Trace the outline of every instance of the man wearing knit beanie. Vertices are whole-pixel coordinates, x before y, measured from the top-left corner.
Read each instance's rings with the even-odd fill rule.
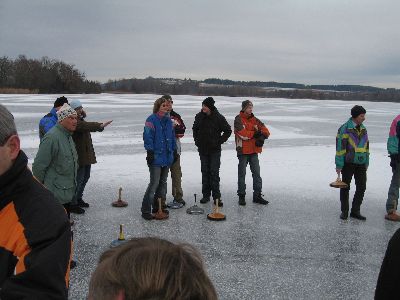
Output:
[[[253,103],[249,100],[242,101],[242,108],[239,114],[235,117],[234,124],[235,140],[237,155],[239,161],[238,166],[238,188],[237,193],[239,197],[239,205],[246,205],[245,197],[246,193],[246,185],[245,181],[247,164],[249,164],[253,180],[253,202],[264,205],[270,203],[262,197],[262,179],[260,175],[260,168],[258,156],[262,152],[262,148],[265,139],[269,137],[270,133],[267,127],[257,118],[253,115]]]
[[[249,106],[253,106],[253,103],[249,100],[244,100],[242,103],[242,107],[241,112],[245,112],[246,110]]]
[[[70,205],[76,189],[76,177],[78,165],[78,158],[74,143],[72,138],[72,134],[75,130],[77,125],[77,114],[66,102],[57,112],[58,122],[42,139],[36,156],[32,166],[32,170],[35,177],[50,191],[54,194],[56,200],[63,205],[66,210],[69,218],[70,216]],[[76,263],[73,260],[70,267],[74,267]]]
[[[39,123],[39,138],[42,139],[45,134],[55,125],[57,124],[57,112],[66,102],[68,105],[68,100],[66,97],[62,96],[62,97],[57,98],[54,103],[54,105],[50,112],[41,119]]]
[[[207,97],[202,103],[202,110],[196,115],[192,130],[193,130],[193,137],[199,153],[201,163],[202,181],[202,191],[203,197],[200,201],[200,203],[208,203],[212,194],[214,205],[218,199],[219,205],[222,206],[220,188],[220,179],[219,175],[221,151],[221,145],[227,141],[232,132],[231,128],[222,114],[220,114],[214,105],[215,101],[212,97]]]
[[[89,207],[89,204],[82,199],[85,187],[90,177],[91,169],[91,165],[97,163],[95,153],[91,136],[91,132],[102,132],[104,128],[111,124],[112,120],[101,123],[102,122],[89,122],[85,121],[86,113],[84,112],[82,104],[80,100],[75,99],[70,102],[71,107],[76,112],[78,117],[77,126],[72,136],[78,156],[78,161],[79,165],[76,178],[77,184],[77,188],[69,209],[71,213],[80,214],[86,213],[83,207]]]
[[[206,106],[208,108],[212,111],[216,110],[215,109],[215,105],[214,107],[215,102],[213,98],[211,97],[207,97],[207,98],[203,100],[202,105]]]
[[[57,111],[58,123],[63,123],[63,121],[67,118],[71,116],[76,116],[77,118],[77,113],[70,105],[66,103]],[[71,130],[69,131],[73,131],[75,130]]]
[[[348,219],[349,205],[349,195],[350,185],[353,175],[355,179],[356,189],[352,203],[352,207],[350,213],[350,217],[361,220],[367,220],[360,212],[360,209],[366,188],[366,173],[369,163],[369,143],[367,131],[363,123],[365,119],[366,110],[362,106],[356,105],[351,110],[351,118],[339,128],[336,138],[336,154],[335,158],[336,168],[338,175],[342,174],[342,178],[343,182],[347,183],[348,187],[340,189],[341,213],[340,218],[344,220]]]

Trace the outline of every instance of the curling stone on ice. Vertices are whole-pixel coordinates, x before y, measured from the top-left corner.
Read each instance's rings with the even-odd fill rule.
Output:
[[[209,214],[207,214],[207,219],[214,221],[219,221],[226,220],[226,216],[223,213],[219,212],[219,205],[220,199],[216,199],[216,203],[214,207],[214,212]]]
[[[162,203],[161,198],[158,198],[158,211],[155,213],[154,218],[154,219],[159,220],[164,220],[168,218],[170,216],[162,210]]]
[[[118,239],[112,241],[110,245],[111,248],[114,247],[118,246],[125,242],[126,241],[125,238],[123,231],[123,226],[124,225],[120,224],[119,235]]]
[[[349,186],[346,183],[341,180],[340,173],[338,172],[337,174],[338,176],[336,180],[334,182],[330,183],[330,186],[336,188],[346,188]]]
[[[187,209],[186,212],[189,214],[197,215],[204,214],[204,209],[201,208],[197,206],[196,199],[197,194],[194,194],[195,202],[195,204]]]
[[[128,204],[125,200],[124,202],[121,198],[122,188],[121,186],[119,189],[119,196],[117,200],[113,202],[112,201],[112,206],[115,207],[124,207],[128,206]]]
[[[183,203],[181,203],[177,201],[174,198],[174,200],[168,203],[167,202],[167,207],[173,209],[179,209],[183,207],[184,206]]]

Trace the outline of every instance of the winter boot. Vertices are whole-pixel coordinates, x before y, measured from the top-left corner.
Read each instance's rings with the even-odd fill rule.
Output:
[[[78,206],[84,208],[82,207],[87,208],[89,207],[89,204],[82,199],[78,199],[77,202]]]
[[[84,214],[85,212],[85,210],[77,205],[70,205],[70,213],[79,214]]]
[[[175,199],[173,200],[175,201],[182,204],[182,206],[185,206],[186,202],[182,199],[179,200]]]
[[[253,202],[256,203],[257,203],[265,205],[269,203],[268,201],[264,199],[262,194],[260,193],[254,193],[253,196]]]
[[[151,220],[155,217],[150,213],[142,213],[142,218],[146,220]]]
[[[239,195],[239,205],[245,206],[246,205],[245,196],[246,195]]]
[[[388,220],[398,222],[400,221],[400,215],[397,214],[396,211],[393,211],[391,212],[386,215],[385,214],[385,219]]]
[[[200,201],[200,203],[204,204],[210,201],[210,197],[203,197]]]

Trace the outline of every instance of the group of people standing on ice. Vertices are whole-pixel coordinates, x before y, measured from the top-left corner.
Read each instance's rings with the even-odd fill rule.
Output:
[[[146,158],[150,174],[150,181],[143,199],[141,211],[144,219],[153,220],[153,215],[159,208],[158,199],[161,199],[162,210],[168,214],[166,199],[168,171],[171,170],[173,200],[172,204],[179,208],[185,205],[181,183],[182,173],[180,163],[181,146],[180,139],[184,135],[186,127],[180,115],[173,110],[173,101],[171,95],[165,95],[154,102],[153,113],[146,120],[143,134],[144,146],[147,152]],[[196,114],[192,129],[194,142],[198,149],[201,164],[202,182],[202,196],[200,203],[207,203],[213,198],[214,205],[218,201],[218,206],[223,206],[220,189],[220,179],[219,175],[221,152],[221,145],[227,141],[232,132],[231,127],[215,106],[215,100],[211,97],[207,97],[202,103],[201,111]],[[241,112],[236,116],[234,125],[236,148],[239,161],[238,168],[238,187],[239,205],[246,205],[245,197],[246,193],[245,177],[248,163],[253,176],[253,202],[265,205],[269,202],[262,197],[262,179],[260,175],[260,166],[257,154],[261,153],[264,140],[268,138],[270,133],[266,126],[253,115],[253,103],[246,99],[242,104]]]
[[[0,297],[4,298],[24,295],[40,298],[51,296],[67,299],[69,282],[69,269],[75,265],[71,258],[71,222],[67,216],[70,212],[83,213],[88,204],[82,197],[85,186],[90,176],[90,167],[96,160],[90,133],[104,130],[112,121],[101,122],[85,122],[86,114],[80,101],[76,99],[69,104],[64,96],[55,101],[53,109],[40,121],[39,130],[41,142],[32,167],[33,175],[27,167],[28,158],[20,148],[20,142],[13,116],[4,106],[0,105],[0,259]],[[152,114],[146,120],[143,136],[151,179],[142,202],[142,217],[147,220],[153,219],[152,212],[158,208],[154,199],[166,199],[166,181],[170,169],[172,175],[174,203],[181,206],[185,205],[181,183],[182,172],[180,165],[180,140],[183,136],[186,128],[181,116],[172,109],[173,102],[171,96],[165,95],[155,101]],[[361,220],[367,219],[359,212],[366,187],[366,174],[369,163],[369,143],[367,131],[364,125],[366,110],[357,105],[352,108],[349,120],[339,128],[336,139],[336,171],[349,186],[354,175],[356,188],[349,216]],[[219,179],[221,145],[227,141],[232,132],[230,125],[216,108],[213,97],[207,97],[202,103],[202,109],[195,117],[193,128],[193,137],[199,152],[202,176],[202,203],[208,203],[212,198],[222,206]],[[271,135],[264,124],[253,115],[253,102],[244,100],[234,122],[235,142],[238,158],[238,189],[239,205],[245,205],[245,176],[248,163],[253,176],[253,203],[268,204],[261,194],[262,184],[258,155],[262,151],[263,141]],[[393,175],[389,189],[386,206],[387,212],[385,219],[393,221],[400,221],[397,209],[399,195],[400,163],[399,145],[400,141],[400,114],[392,121],[387,145]],[[400,230],[390,241],[382,266],[376,291],[377,298],[393,295],[400,279],[398,272],[400,264],[397,258],[400,247]],[[347,219],[349,212],[349,188],[340,190],[341,212],[340,219]],[[215,292],[210,284],[207,292],[215,299]],[[158,241],[148,241],[154,246]]]
[[[60,97],[55,101],[53,109],[41,119],[39,124],[40,146],[33,165],[33,173],[56,197],[64,206],[68,212],[82,214],[89,204],[83,200],[83,192],[90,175],[91,165],[97,163],[90,132],[103,131],[112,121],[102,123],[85,121],[86,114],[80,101],[74,99],[69,105],[66,97]],[[142,201],[141,213],[144,219],[151,220],[158,208],[160,198],[163,211],[168,214],[166,199],[168,175],[171,171],[173,201],[169,204],[179,208],[185,205],[182,187],[182,172],[180,158],[182,149],[180,140],[185,134],[186,126],[182,118],[173,108],[173,98],[169,95],[164,95],[153,103],[153,113],[146,119],[143,133],[144,147],[147,152],[146,159],[149,168],[150,180]],[[351,110],[351,118],[339,128],[336,138],[336,154],[335,158],[336,170],[348,187],[340,190],[341,213],[340,218],[344,220],[350,217],[362,220],[366,220],[360,209],[365,194],[369,159],[369,142],[367,130],[364,125],[366,109],[356,104]],[[232,133],[231,127],[222,114],[217,110],[213,97],[206,97],[202,103],[201,111],[196,114],[192,128],[194,141],[199,153],[202,177],[202,196],[200,203],[206,203],[213,199],[214,204],[218,201],[219,206],[224,206],[221,198],[219,173],[221,162],[221,145],[226,142]],[[247,165],[250,165],[253,181],[253,203],[268,204],[262,193],[262,181],[258,156],[262,151],[264,140],[271,136],[268,128],[253,113],[253,103],[249,100],[244,100],[239,113],[235,118],[233,126],[238,160],[237,191],[239,205],[246,205],[246,186],[245,181]],[[387,146],[393,175],[388,193],[385,219],[393,221],[400,221],[400,216],[397,212],[400,181],[400,157],[399,153],[400,115],[393,120],[390,128]],[[354,176],[356,188],[350,209],[349,196],[350,184]]]

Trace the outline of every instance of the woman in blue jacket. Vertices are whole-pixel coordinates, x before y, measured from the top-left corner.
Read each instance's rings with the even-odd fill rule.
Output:
[[[147,152],[146,158],[150,174],[150,181],[143,199],[141,211],[144,219],[149,220],[153,219],[152,211],[151,209],[153,204],[153,211],[158,210],[157,201],[153,202],[159,198],[165,199],[167,191],[167,181],[169,169],[177,156],[176,151],[175,135],[173,126],[168,111],[168,104],[165,98],[160,98],[155,101],[153,108],[153,113],[147,119],[145,125],[143,134],[144,146]]]

